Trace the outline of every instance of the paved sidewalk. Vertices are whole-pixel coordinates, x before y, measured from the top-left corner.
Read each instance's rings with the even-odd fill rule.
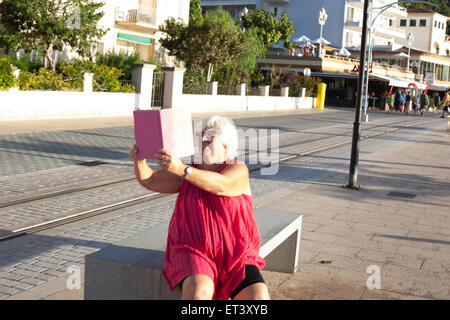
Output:
[[[450,138],[444,122],[436,122],[426,127],[412,128],[397,134],[380,137],[386,145],[383,151],[371,149],[370,142],[362,145],[359,172],[359,183],[363,186],[360,191],[349,190],[343,187],[348,177],[348,159],[333,159],[346,165],[333,167],[333,173],[329,177],[306,187],[302,186],[281,198],[270,203],[266,207],[286,210],[304,215],[301,240],[299,271],[294,275],[264,272],[273,299],[450,299]],[[368,289],[367,280],[378,267],[381,272],[380,289]],[[373,269],[367,274],[370,265]]]
[[[133,126],[133,115],[129,116],[111,117],[81,118],[37,120],[9,121],[0,121],[0,134],[51,131],[60,130],[83,129],[101,128],[123,126]],[[233,112],[194,113],[192,115],[192,120],[200,120],[213,115],[221,115],[235,119],[239,118],[258,117],[265,117],[289,114],[320,112],[327,112],[329,109],[320,110],[316,109],[299,109],[297,110],[263,111]]]
[[[413,127],[363,142],[361,149],[359,180],[363,187],[359,192],[342,188],[348,177],[349,146],[313,155],[302,160],[283,163],[278,175],[264,178],[254,177],[268,193],[255,201],[255,206],[282,209],[304,215],[300,253],[299,271],[293,275],[262,271],[273,299],[424,299],[449,299],[450,225],[449,219],[450,205],[448,190],[450,190],[449,139],[444,121],[432,120],[419,127]],[[16,295],[12,298],[19,299],[83,299],[83,290],[64,290],[66,275],[54,279]],[[56,236],[50,231],[38,236],[36,241],[49,235],[47,241],[62,242],[62,235],[83,241],[77,234],[83,229],[105,227],[109,222],[100,221],[92,226],[72,226],[73,231],[61,229]],[[368,290],[366,283],[368,266],[378,266],[381,272],[381,290]],[[411,199],[388,195],[391,191],[411,195]],[[69,254],[74,246],[68,245],[60,251]],[[30,258],[35,254],[30,246]],[[311,181],[305,173],[310,171]]]

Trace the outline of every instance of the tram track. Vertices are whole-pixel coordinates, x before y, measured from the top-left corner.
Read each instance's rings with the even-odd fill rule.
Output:
[[[170,196],[170,194],[162,194],[154,192],[147,195],[128,199],[118,202],[66,216],[25,227],[16,229],[6,234],[0,236],[0,242],[7,241],[17,237],[35,233],[78,221],[108,213],[119,209],[154,200]],[[84,186],[51,192],[22,199],[1,203],[0,208],[4,208],[18,205],[33,201],[46,199],[61,195],[65,195],[78,192],[106,186],[121,183],[135,179],[134,175],[129,178],[123,178],[89,184]],[[305,157],[320,152],[337,148],[346,145],[351,144],[351,138],[338,142],[311,149],[298,154],[281,157],[267,165],[261,164],[249,166],[250,173],[272,165],[275,163],[280,163]],[[365,140],[422,124],[429,121],[414,122],[408,121],[399,121],[391,123],[375,125],[365,130],[371,130],[383,127],[388,127],[398,125],[402,125],[394,128],[392,128],[367,135],[362,135],[360,140]],[[280,149],[293,147],[321,140],[322,141],[328,139],[351,134],[351,130],[325,138],[321,137],[288,144],[277,147]],[[248,155],[249,151],[243,154]],[[267,149],[266,152],[272,149]],[[409,123],[409,125],[402,124]]]

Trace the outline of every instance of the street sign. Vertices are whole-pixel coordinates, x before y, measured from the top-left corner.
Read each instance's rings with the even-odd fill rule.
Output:
[[[435,74],[433,73],[427,72],[426,75],[426,84],[433,84],[435,79]]]

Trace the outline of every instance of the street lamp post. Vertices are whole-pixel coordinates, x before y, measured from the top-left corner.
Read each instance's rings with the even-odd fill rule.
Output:
[[[353,132],[351,154],[349,174],[349,178],[346,187],[352,189],[359,189],[359,186],[357,184],[357,174],[359,159],[359,149],[361,130],[361,108],[363,104],[363,95],[362,91],[364,82],[364,70],[365,72],[364,64],[366,60],[366,44],[368,24],[368,14],[369,0],[364,0],[363,23],[362,30],[362,34],[360,56],[360,64],[358,80],[358,87],[356,105],[355,120],[353,128]]]
[[[319,55],[317,56],[321,57],[322,55],[322,43],[323,27],[325,24],[328,17],[328,16],[325,9],[323,8],[322,8],[317,16],[318,18],[318,22],[320,26],[320,30],[319,45]]]
[[[359,76],[358,79],[358,89],[355,110],[355,120],[353,128],[352,146],[348,182],[346,186],[347,188],[358,189],[357,180],[359,157],[359,149],[361,130],[361,108],[363,104],[363,93],[362,93],[365,69],[364,65],[366,62],[366,46],[368,23],[367,23],[369,4],[369,0],[364,0],[362,35],[361,44]],[[370,26],[373,26],[374,21],[385,11],[394,5],[398,4],[413,3],[421,3],[428,4],[435,7],[439,7],[435,4],[427,1],[419,0],[406,0],[388,4],[379,8],[371,8],[371,10],[376,9],[382,9],[373,20],[370,21]]]
[[[411,33],[409,33],[407,37],[408,47],[408,53],[407,64],[407,68],[406,68],[409,72],[410,64],[410,54],[411,46],[414,40],[414,35]]]
[[[369,11],[368,13],[369,17],[369,21],[372,21],[368,26],[368,33],[369,37],[368,41],[367,60],[365,79],[364,88],[364,116],[363,118],[364,122],[368,122],[368,116],[367,112],[368,104],[369,79],[370,73],[370,67],[372,60],[372,42],[373,34],[375,31],[373,26],[372,15],[373,4],[373,0],[370,0],[369,7]]]

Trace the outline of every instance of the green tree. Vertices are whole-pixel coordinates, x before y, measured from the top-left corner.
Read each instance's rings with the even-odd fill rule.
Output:
[[[267,49],[279,41],[284,41],[284,47],[288,49],[292,48],[292,44],[290,40],[291,35],[296,31],[291,20],[289,20],[287,13],[282,13],[280,20],[276,18],[275,12],[271,12],[261,9],[255,11],[251,11],[241,17],[242,22],[242,26],[246,29],[254,28],[257,32],[258,36],[263,48]]]
[[[189,20],[189,24],[202,24],[203,22],[203,18],[202,9],[200,5],[201,0],[191,0],[190,3]]]
[[[211,74],[213,69],[217,66],[229,66],[239,57],[245,53],[246,43],[246,35],[234,21],[228,13],[220,8],[213,11],[207,12],[201,22],[197,21],[187,24],[180,20],[177,21],[173,18],[166,19],[165,24],[159,27],[164,34],[160,41],[161,45],[168,50],[170,55],[176,56],[180,60],[185,61],[187,65],[194,65]]]
[[[87,0],[30,0],[26,1],[4,0],[0,4],[0,13],[3,29],[0,35],[0,47],[8,47],[15,50],[22,49],[29,51],[35,48],[44,58],[44,66],[55,70],[56,62],[52,55],[54,50],[62,50],[65,45],[69,46],[79,54],[83,56],[89,55],[92,45],[96,39],[103,37],[107,30],[99,28],[97,24],[104,14],[103,12],[96,12],[105,4]]]

